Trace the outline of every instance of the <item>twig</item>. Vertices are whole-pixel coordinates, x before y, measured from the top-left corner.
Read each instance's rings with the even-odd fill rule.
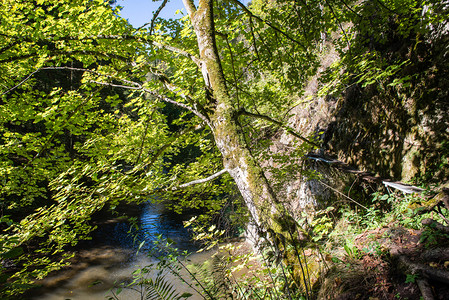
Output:
[[[2,96],[17,88],[30,79],[33,75],[41,70],[42,69],[38,69],[34,71],[30,74],[24,79],[19,83],[13,87],[2,93]]]
[[[305,142],[318,148],[321,146],[314,142],[313,142],[297,133],[294,129],[288,126],[281,122],[271,118],[271,117],[264,115],[251,113],[242,109],[239,113],[239,114],[253,117],[266,120],[282,128],[283,128],[290,134]]]
[[[356,204],[367,210],[368,210],[368,208],[351,198],[344,194],[332,187],[326,184],[320,180],[318,180],[318,182],[329,188],[335,192],[346,198]]]
[[[234,57],[231,46],[229,42],[228,36],[226,34],[225,38],[228,48],[230,52],[231,62],[233,74],[235,89],[236,87],[236,94],[237,104],[239,107],[239,99],[238,84],[236,76],[236,74],[234,62]]]
[[[325,1],[325,3],[328,5],[331,12],[334,16],[335,17],[338,24],[338,25],[342,31],[345,37],[347,44],[349,50],[350,47],[349,39],[345,31],[340,21],[331,4],[326,0]]]

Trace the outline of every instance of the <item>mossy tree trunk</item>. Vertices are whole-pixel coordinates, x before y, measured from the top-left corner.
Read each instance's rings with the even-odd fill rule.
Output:
[[[244,134],[238,122],[238,108],[230,94],[227,87],[216,45],[213,16],[213,0],[200,0],[197,9],[192,0],[183,0],[192,22],[197,38],[198,46],[200,53],[202,74],[207,88],[210,92],[209,107],[210,111],[209,116],[216,144],[222,154],[224,167],[234,180],[255,222],[259,227],[271,222],[271,216],[279,211],[278,202],[261,167],[252,155],[250,150],[245,141]]]

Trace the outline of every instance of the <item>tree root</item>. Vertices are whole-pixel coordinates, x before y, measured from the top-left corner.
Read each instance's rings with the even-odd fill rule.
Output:
[[[421,293],[424,300],[434,300],[434,298],[431,287],[426,279],[420,279],[416,281]]]
[[[449,261],[449,249],[447,248],[434,248],[436,249],[431,249],[424,252],[420,255],[420,259],[424,261]]]
[[[423,200],[422,202],[418,203],[414,203],[409,205],[409,208],[418,210],[417,211],[418,216],[419,215],[433,211],[435,211],[440,214],[440,215],[449,225],[449,220],[446,219],[441,213],[441,207],[444,207],[449,210],[449,189],[447,188],[443,188],[441,192],[440,192],[435,196],[427,200]]]
[[[439,231],[449,234],[449,226],[445,226],[434,220],[429,218],[422,220],[421,224],[432,227],[438,230]]]
[[[432,289],[428,281],[428,280],[432,280],[447,284],[449,284],[449,272],[444,270],[434,268],[424,264],[412,262],[409,258],[404,255],[400,255],[398,258],[398,267],[402,270],[404,274],[410,274],[419,275],[419,279],[417,279],[416,283],[418,286],[422,296],[424,300],[434,300]]]
[[[415,274],[421,275],[422,279],[423,278],[434,280],[444,283],[449,284],[449,271],[442,270],[434,268],[424,264],[415,263],[410,261],[406,256],[402,255],[398,257],[398,264],[399,268],[405,271],[404,273]]]

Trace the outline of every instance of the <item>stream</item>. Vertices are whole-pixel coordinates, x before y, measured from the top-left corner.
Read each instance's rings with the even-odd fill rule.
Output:
[[[108,299],[117,283],[129,280],[133,271],[142,267],[154,264],[158,261],[146,255],[158,235],[173,240],[177,249],[193,252],[199,249],[192,243],[189,232],[182,224],[181,216],[167,210],[160,204],[147,203],[143,205],[139,218],[139,226],[140,230],[137,236],[129,233],[130,225],[124,222],[110,222],[100,226],[93,234],[92,240],[87,242],[85,247],[78,251],[77,259],[71,266],[48,277],[42,281],[42,288],[34,291],[30,299],[37,300],[61,300],[68,299],[91,300]],[[188,292],[195,294],[186,285],[172,275],[167,273],[167,280],[172,283],[179,293]],[[119,295],[119,299],[141,299],[140,293],[124,288]],[[202,253],[189,256],[190,263],[202,263],[210,257],[211,253]],[[138,246],[144,241],[144,245],[137,254]],[[201,299],[198,295],[188,299]]]

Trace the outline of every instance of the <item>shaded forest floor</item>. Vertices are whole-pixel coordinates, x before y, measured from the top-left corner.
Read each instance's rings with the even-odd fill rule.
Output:
[[[353,247],[345,248],[346,252],[345,256],[334,264],[324,277],[318,298],[323,299],[440,299],[449,299],[449,239],[449,235],[442,232],[434,230],[435,223],[426,218],[428,225],[425,229],[417,230],[405,228],[394,224],[373,230],[369,230],[355,237]]]

